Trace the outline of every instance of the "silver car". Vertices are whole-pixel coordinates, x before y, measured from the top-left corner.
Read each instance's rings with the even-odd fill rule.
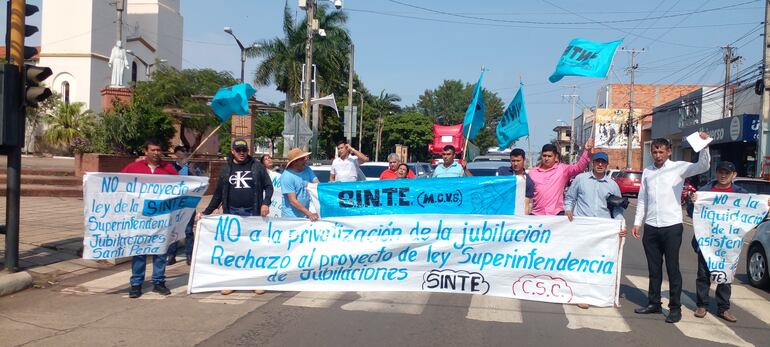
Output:
[[[751,285],[760,288],[766,288],[770,287],[770,277],[768,274],[768,265],[767,250],[770,246],[770,221],[765,221],[757,227],[756,232],[749,245],[747,253],[746,269],[749,281]]]

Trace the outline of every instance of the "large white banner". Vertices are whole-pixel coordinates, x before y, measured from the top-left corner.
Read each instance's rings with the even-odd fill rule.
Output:
[[[619,235],[621,220],[576,217],[572,223],[562,216],[406,215],[343,217],[325,219],[314,222],[302,219],[277,219],[220,215],[207,217],[199,221],[188,291],[193,293],[226,289],[245,290],[258,289],[301,291],[419,291],[479,294],[560,303],[585,303],[597,306],[610,306],[617,303],[621,252]]]
[[[725,283],[732,283],[746,233],[762,222],[768,211],[768,195],[708,192],[698,191],[692,219],[696,241],[709,268],[712,282],[720,284]]]
[[[109,259],[146,254],[166,254],[168,245],[184,237],[184,231],[208,185],[208,177],[163,175],[108,173],[86,173],[83,179],[85,229],[83,259]]]

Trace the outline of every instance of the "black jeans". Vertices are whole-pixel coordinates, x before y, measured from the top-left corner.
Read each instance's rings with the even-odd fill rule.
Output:
[[[698,267],[696,283],[697,303],[696,301],[697,307],[707,307],[709,302],[710,276],[710,272],[702,252],[698,251]],[[717,304],[719,314],[720,314],[730,309],[730,305],[729,301],[731,294],[731,283],[717,284],[715,293]]]
[[[682,239],[683,226],[681,223],[670,226],[658,228],[645,224],[643,236],[642,240],[648,264],[649,277],[648,300],[650,305],[661,305],[662,265],[665,256],[666,266],[669,282],[670,299],[669,304],[669,309],[673,311],[677,311],[681,310],[681,303],[682,279],[679,267],[679,252]]]

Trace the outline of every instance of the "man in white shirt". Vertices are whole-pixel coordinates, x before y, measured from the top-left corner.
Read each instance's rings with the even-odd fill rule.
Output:
[[[644,221],[644,234],[642,240],[648,265],[649,276],[648,305],[634,310],[639,314],[661,313],[661,300],[662,266],[664,256],[669,282],[670,301],[669,305],[670,313],[665,322],[675,323],[681,320],[681,302],[682,280],[679,268],[679,254],[683,230],[680,197],[684,180],[689,177],[708,171],[710,162],[709,147],[701,149],[697,163],[668,160],[672,152],[670,141],[659,137],[651,142],[651,155],[654,163],[643,170],[641,186],[638,194],[636,215],[632,234],[637,240],[640,236],[640,227]],[[699,136],[703,139],[708,139],[708,134],[701,132]]]
[[[337,149],[339,157],[333,160],[330,172],[330,182],[350,182],[357,181],[358,175],[359,165],[368,162],[369,158],[365,155],[352,147],[343,139],[338,142]]]

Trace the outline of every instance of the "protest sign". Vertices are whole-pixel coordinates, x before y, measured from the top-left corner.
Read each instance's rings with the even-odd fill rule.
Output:
[[[562,216],[405,215],[397,216],[367,216],[323,219],[315,222],[302,219],[277,219],[221,215],[207,217],[199,221],[188,291],[194,293],[225,289],[246,290],[257,289],[303,291],[417,291],[477,294],[562,303],[585,303],[597,306],[610,306],[617,303],[621,250],[618,234],[622,221],[577,216],[572,223]]]
[[[712,282],[719,284],[726,283],[732,283],[746,233],[762,222],[768,211],[768,195],[742,194],[698,191],[692,218],[696,241],[709,268]]]
[[[517,176],[493,176],[491,177],[476,177],[425,179],[411,179],[331,183],[322,183],[318,185],[319,213],[322,218],[331,217],[394,214],[470,214],[503,215],[523,214],[525,193],[524,178]]]
[[[87,173],[84,177],[84,208],[85,226],[83,259],[109,259],[146,254],[165,254],[168,245],[184,237],[184,231],[208,185],[208,177],[109,173]]]

